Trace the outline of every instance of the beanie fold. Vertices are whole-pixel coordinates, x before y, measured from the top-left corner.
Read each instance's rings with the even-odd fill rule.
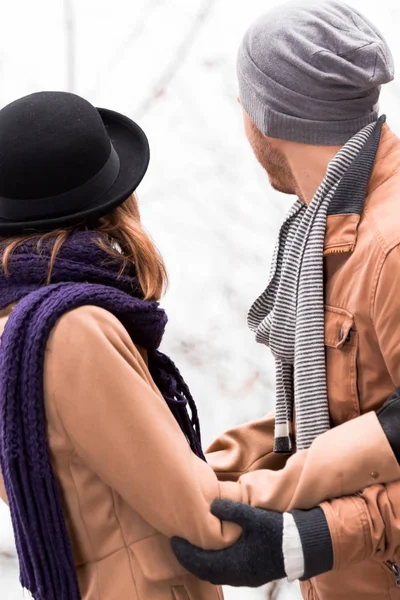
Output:
[[[262,96],[247,82],[238,66],[238,75],[241,104],[250,118],[261,132],[268,137],[312,145],[343,145],[355,134],[369,124],[374,122],[378,119],[379,109],[379,92],[380,88],[376,89],[376,102],[367,113],[359,117],[341,120],[313,120],[312,116],[317,110],[318,100],[309,98],[309,118],[295,116],[272,109]],[[345,108],[342,115],[346,116]]]

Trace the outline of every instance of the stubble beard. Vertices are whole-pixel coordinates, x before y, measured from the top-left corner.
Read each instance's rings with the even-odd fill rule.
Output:
[[[250,142],[254,153],[259,163],[267,173],[271,186],[276,190],[282,193],[291,195],[296,194],[296,182],[286,158],[282,152],[276,148],[274,148],[267,138],[253,124],[251,134]]]

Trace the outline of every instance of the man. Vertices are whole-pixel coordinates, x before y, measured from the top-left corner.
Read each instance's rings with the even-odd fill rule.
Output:
[[[249,324],[258,341],[270,347],[276,361],[277,390],[276,415],[227,433],[211,447],[207,458],[221,479],[239,480],[243,497],[215,501],[211,511],[221,519],[242,525],[243,535],[232,547],[216,552],[195,548],[184,540],[174,539],[172,545],[181,563],[198,576],[219,584],[257,586],[279,578],[301,579],[303,598],[315,600],[400,598],[400,472],[395,457],[400,462],[400,390],[387,399],[400,382],[400,338],[397,330],[400,313],[400,142],[377,112],[380,86],[394,79],[393,59],[385,40],[373,24],[342,2],[328,0],[316,3],[291,3],[280,6],[258,19],[248,30],[238,54],[238,77],[246,132],[256,156],[268,174],[271,185],[279,191],[299,197],[281,228],[268,287],[249,311]]]

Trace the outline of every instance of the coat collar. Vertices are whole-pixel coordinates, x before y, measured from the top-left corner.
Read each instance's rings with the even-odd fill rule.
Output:
[[[379,144],[372,170],[372,172],[366,187],[365,201],[367,205],[370,195],[386,181],[399,169],[400,161],[400,139],[392,132],[387,124],[383,123]],[[335,253],[353,252],[357,241],[357,233],[362,211],[347,212],[341,211],[335,214],[328,214],[324,248],[324,255]]]

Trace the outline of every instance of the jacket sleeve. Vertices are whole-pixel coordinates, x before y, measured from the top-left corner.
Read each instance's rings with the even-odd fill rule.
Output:
[[[375,414],[373,412],[348,422],[327,432],[315,440],[310,448],[296,453],[290,457],[273,453],[274,417],[270,415],[259,421],[254,421],[226,432],[211,445],[206,455],[208,462],[212,467],[220,481],[237,481],[241,488],[242,501],[253,506],[283,511],[294,508],[310,508],[325,500],[351,494],[378,482],[386,483],[396,480],[400,477],[400,470],[394,455]]]
[[[356,493],[368,486],[400,480],[400,468],[375,413],[371,412],[330,430],[316,438],[310,448],[296,453],[288,459],[285,467],[277,471],[262,469],[245,473],[239,477],[238,483],[241,488],[240,494],[242,501],[256,507],[275,510],[283,512],[294,508],[309,509],[327,500]],[[231,493],[229,487],[224,494]]]
[[[353,564],[369,559],[398,562],[399,558],[398,550],[400,543],[400,480],[386,485],[374,485],[355,495],[336,499],[322,503],[321,506],[326,516],[333,543],[334,557],[334,569],[348,569]]]
[[[197,545],[210,549],[222,548],[234,542],[240,534],[240,528],[232,523],[222,523],[210,513],[210,503],[221,495],[224,486],[237,488],[238,493],[230,492],[239,500],[239,485],[229,482],[220,485],[210,466],[193,454],[182,432],[164,400],[154,385],[143,359],[123,326],[113,315],[97,307],[87,306],[72,311],[61,318],[51,334],[47,348],[44,379],[45,391],[45,403],[54,403],[61,422],[77,454],[95,472],[155,529],[169,537],[176,535],[184,537]]]
[[[273,452],[275,419],[273,414],[269,414],[263,419],[250,422],[228,431],[215,440],[207,451],[206,457],[208,462],[213,469],[220,481],[228,480],[235,481],[246,472],[262,469],[278,470],[284,467],[287,457]]]

